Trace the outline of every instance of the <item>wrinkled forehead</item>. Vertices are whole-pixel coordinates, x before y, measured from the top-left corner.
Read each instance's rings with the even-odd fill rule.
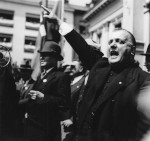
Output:
[[[132,42],[131,36],[127,31],[123,30],[115,30],[111,32],[109,36],[109,40],[118,39],[119,39],[130,42],[131,44]]]

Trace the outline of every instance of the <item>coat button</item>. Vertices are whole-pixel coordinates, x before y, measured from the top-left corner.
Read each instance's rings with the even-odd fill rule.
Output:
[[[25,89],[26,90],[29,88],[26,86]]]
[[[122,83],[123,82],[119,82],[120,86]]]

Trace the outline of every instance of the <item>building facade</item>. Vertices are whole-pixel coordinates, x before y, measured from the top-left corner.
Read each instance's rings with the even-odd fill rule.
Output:
[[[12,59],[12,62],[17,62],[17,65],[23,64],[27,60],[31,61],[33,59],[33,55],[36,48],[37,37],[38,35],[40,23],[40,17],[42,10],[40,6],[40,4],[41,0],[21,0],[23,1],[17,0],[0,0],[0,44],[9,48]],[[80,20],[85,13],[88,9],[88,7],[82,7],[68,4],[67,2],[64,7],[64,17],[63,17],[66,22],[73,26],[77,29],[79,29],[79,26]],[[73,52],[71,48],[65,42],[65,48],[63,48],[63,53],[65,56],[66,61],[67,59],[71,60],[73,56]],[[56,1],[51,1],[49,0],[48,2],[48,6],[51,10],[54,6]]]
[[[135,59],[139,61],[141,67],[144,69],[144,56],[139,55],[146,51],[147,47],[150,42],[150,19],[149,4],[149,0],[93,0],[94,6],[83,16],[83,20],[87,23],[88,23],[88,32],[90,33],[90,37],[97,42],[101,44],[101,48],[102,52],[104,52],[105,56],[107,56],[107,51],[106,53],[108,39],[111,32],[114,28],[119,27],[129,30],[135,36],[137,43],[137,47],[136,52]]]

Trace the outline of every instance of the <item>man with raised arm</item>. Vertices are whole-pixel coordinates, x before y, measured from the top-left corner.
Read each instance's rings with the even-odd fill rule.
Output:
[[[73,29],[66,24],[60,21],[60,32],[70,44],[75,51],[79,56],[81,61],[90,71],[88,81],[86,87],[84,91],[84,98],[81,105],[77,112],[78,119],[77,124],[77,134],[75,140],[78,141],[145,141],[150,127],[150,103],[149,95],[150,87],[150,75],[144,71],[140,68],[138,63],[134,59],[136,47],[136,41],[133,35],[128,31],[124,29],[116,29],[112,32],[108,42],[107,53],[108,58],[97,56],[94,52],[82,37]],[[48,18],[52,18],[52,14],[44,16]]]

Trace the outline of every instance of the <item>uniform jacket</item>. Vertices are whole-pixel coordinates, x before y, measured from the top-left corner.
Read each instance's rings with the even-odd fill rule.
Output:
[[[89,78],[86,87],[83,101],[78,111],[78,136],[75,138],[79,141],[135,141],[139,141],[147,131],[149,128],[149,121],[145,123],[145,118],[143,114],[137,110],[137,103],[136,99],[139,94],[140,89],[145,85],[147,80],[150,80],[150,75],[142,70],[139,66],[134,64],[130,65],[120,72],[116,77],[109,85],[105,90],[104,85],[106,81],[110,74],[111,68],[108,62],[107,58],[102,58],[94,53],[80,35],[74,30],[64,36],[78,54],[81,60],[84,64],[90,71]],[[102,91],[103,89],[103,95],[99,97],[99,99],[95,108],[92,107],[94,100]]]
[[[27,110],[28,115],[27,122],[28,120],[27,126],[27,136],[40,136],[40,134],[43,134],[46,138],[47,140],[50,139],[58,134],[60,134],[60,121],[64,120],[69,118],[70,97],[70,80],[68,76],[62,72],[54,68],[47,74],[41,80],[40,76],[33,86],[33,90],[39,91],[43,93],[44,95],[44,99],[39,101],[37,100],[29,100]],[[28,126],[32,126],[34,127],[30,132],[30,128],[28,128]],[[39,133],[35,133],[36,131],[37,129]],[[40,140],[44,141],[44,138]]]

